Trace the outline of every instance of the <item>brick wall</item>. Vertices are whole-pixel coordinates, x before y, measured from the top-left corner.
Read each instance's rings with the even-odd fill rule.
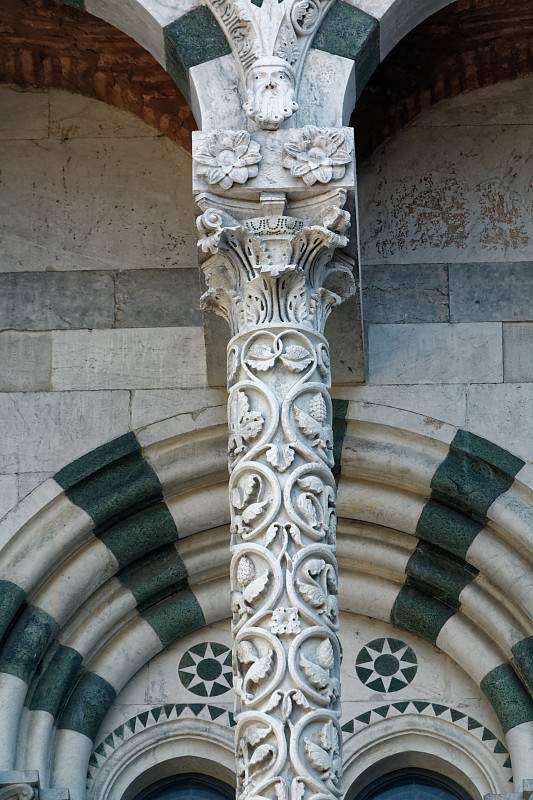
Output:
[[[130,111],[171,139],[189,148],[191,131],[196,127],[189,106],[170,77],[151,55],[125,34],[103,21],[87,13],[65,5],[59,0],[3,0],[0,9],[0,82],[29,86],[61,88],[104,101],[113,106]]]
[[[400,129],[422,112],[441,100],[504,80],[530,74],[533,70],[533,6],[522,0],[459,0],[429,18],[404,38],[389,55],[374,74],[359,101],[352,118],[352,124],[356,131],[359,159],[365,159],[378,144]]]

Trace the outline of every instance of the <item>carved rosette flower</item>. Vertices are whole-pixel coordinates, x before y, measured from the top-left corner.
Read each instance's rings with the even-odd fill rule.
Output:
[[[282,163],[285,168],[289,170],[293,177],[302,178],[306,185],[311,186],[318,182],[322,184],[327,184],[333,180],[338,180],[344,177],[347,165],[351,160],[351,154],[342,131],[335,129],[320,128],[308,125],[296,132],[291,140],[284,145],[285,156]]]
[[[260,147],[256,141],[252,140],[249,133],[245,131],[223,131],[213,133],[194,154],[194,160],[197,165],[196,169],[198,175],[205,178],[209,184],[218,185],[225,190],[230,189],[234,183],[245,184],[249,179],[257,176],[259,169],[257,165],[261,160]]]

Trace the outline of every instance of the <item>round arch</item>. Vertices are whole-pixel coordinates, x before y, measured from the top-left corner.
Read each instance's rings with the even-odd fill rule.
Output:
[[[69,785],[73,798],[84,798],[86,770],[98,728],[118,692],[146,662],[178,638],[229,616],[228,579],[226,456],[225,409],[217,407],[204,410],[194,421],[176,417],[122,437],[73,462],[35,490],[6,517],[0,530],[3,646],[0,653],[1,767],[39,769],[44,785]],[[483,439],[439,422],[428,428],[427,418],[374,405],[336,401],[336,450],[338,458],[339,553],[342,609],[388,622],[438,645],[480,686],[500,720],[511,755],[515,781],[526,777],[533,750],[533,709],[530,655],[533,639],[531,524],[533,520],[533,492],[520,478],[525,464],[515,456]]]

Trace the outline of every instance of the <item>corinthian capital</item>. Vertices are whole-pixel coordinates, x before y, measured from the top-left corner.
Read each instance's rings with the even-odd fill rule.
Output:
[[[304,220],[284,214],[255,216],[240,222],[224,211],[209,206],[197,220],[200,248],[209,255],[202,266],[208,289],[202,297],[203,305],[227,319],[233,335],[260,327],[282,326],[300,328],[322,333],[327,319],[333,307],[354,292],[354,282],[351,266],[336,250],[347,246],[348,240],[344,233],[349,224],[349,214],[331,202],[324,210],[322,224],[306,224]],[[342,196],[333,199],[343,200]]]
[[[233,336],[256,328],[289,327],[322,333],[331,309],[354,292],[352,265],[346,253],[350,216],[344,207],[353,176],[352,151],[352,132],[345,129],[324,129],[308,126],[300,130],[282,131],[253,139],[245,132],[217,132],[196,136],[193,157],[195,164],[195,188],[204,189],[196,198],[202,213],[197,220],[203,273],[208,288],[202,298],[204,305],[227,319]]]

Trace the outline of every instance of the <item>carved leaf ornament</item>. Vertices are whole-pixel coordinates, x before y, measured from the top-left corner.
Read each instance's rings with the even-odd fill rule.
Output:
[[[258,436],[264,425],[264,419],[261,413],[251,410],[249,398],[244,391],[238,391],[232,397],[229,425],[230,431],[228,442],[228,450],[230,457],[235,458],[246,452],[248,442]]]

